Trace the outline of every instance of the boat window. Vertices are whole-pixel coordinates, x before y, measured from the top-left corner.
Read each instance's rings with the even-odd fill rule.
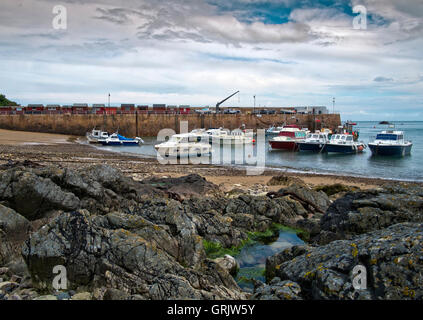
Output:
[[[342,136],[341,139],[342,140],[346,140],[346,136]]]
[[[376,138],[378,140],[395,140],[393,141],[397,140],[397,135],[391,134],[378,134]]]
[[[346,140],[349,141],[353,141],[353,137],[352,136],[348,136]]]
[[[399,135],[398,138],[398,140],[403,140],[404,139],[403,135]]]

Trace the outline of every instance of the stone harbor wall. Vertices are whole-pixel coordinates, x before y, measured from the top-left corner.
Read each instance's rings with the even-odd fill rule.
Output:
[[[0,115],[0,128],[5,129],[49,133],[57,133],[81,136],[95,127],[110,132],[114,132],[118,129],[121,134],[129,136],[157,136],[158,132],[166,127],[180,133],[180,121],[187,121],[189,130],[197,128],[213,128],[224,127],[232,130],[244,125],[249,129],[265,129],[272,125],[294,124],[311,129],[330,128],[337,128],[341,123],[340,114],[310,115],[263,115],[241,114],[237,115],[221,114],[202,115],[198,114],[181,115],[159,114],[142,114],[103,115]],[[138,129],[136,125],[138,122]]]

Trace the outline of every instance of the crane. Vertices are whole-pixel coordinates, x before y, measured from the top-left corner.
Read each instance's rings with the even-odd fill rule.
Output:
[[[228,100],[232,97],[239,93],[241,91],[238,91],[234,93],[228,97],[221,101],[216,104],[216,113],[219,113],[220,107],[221,103],[222,104]]]

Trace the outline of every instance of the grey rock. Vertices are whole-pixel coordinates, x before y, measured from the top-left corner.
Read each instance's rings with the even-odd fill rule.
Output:
[[[13,168],[0,173],[0,200],[7,201],[10,207],[29,220],[34,220],[42,217],[45,212],[54,209],[73,210],[79,208],[79,199],[72,193],[64,191],[49,178],[44,178],[32,172],[33,169],[22,170],[19,168]]]
[[[282,281],[278,278],[274,278],[272,282],[268,285],[264,285],[259,287],[255,289],[254,293],[250,299],[255,300],[302,300],[301,293],[301,287],[297,283],[290,281]]]
[[[92,294],[88,292],[80,292],[82,293],[77,293],[72,296],[71,300],[92,300]]]
[[[80,286],[99,287],[107,287],[133,294],[138,294],[155,299],[182,299],[194,297],[213,298],[242,298],[243,294],[227,271],[210,263],[205,264],[201,259],[197,265],[191,261],[186,265],[180,265],[184,260],[178,261],[184,246],[195,245],[202,249],[201,237],[190,234],[183,235],[178,239],[186,239],[176,243],[176,253],[173,246],[160,239],[166,239],[165,229],[139,216],[127,215],[126,230],[124,217],[96,216],[84,211],[78,211],[72,213],[64,214],[53,220],[48,227],[42,228],[25,243],[22,253],[27,263],[35,285],[40,288],[50,288],[53,278],[52,270],[55,265],[64,265],[67,269],[69,288],[74,289]],[[168,288],[170,277],[175,285]],[[195,265],[195,269],[188,266]]]
[[[404,223],[395,225],[385,229],[376,231],[358,236],[351,240],[334,241],[324,246],[314,248],[279,265],[274,271],[274,275],[284,280],[288,280],[296,282],[301,286],[303,298],[310,299],[423,299],[423,292],[421,284],[423,280],[423,224]],[[352,284],[354,267],[361,265],[366,268],[368,281],[366,290],[355,290]]]
[[[356,235],[385,228],[389,226],[403,222],[423,222],[423,188],[417,185],[397,183],[396,185],[388,185],[378,191],[373,190],[362,192],[349,193],[337,200],[330,206],[321,220],[321,230],[325,232],[315,237],[314,241],[319,243],[324,244],[337,239],[349,239]]]
[[[239,269],[239,265],[237,261],[234,257],[231,256],[226,254],[224,257],[215,259],[214,261],[221,267],[227,271],[232,275],[236,275]]]
[[[130,296],[131,295],[126,292],[112,288],[108,288],[105,292],[103,298],[105,300],[125,300],[129,299]]]

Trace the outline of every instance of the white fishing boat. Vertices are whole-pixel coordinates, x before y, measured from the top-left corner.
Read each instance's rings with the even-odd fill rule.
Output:
[[[390,156],[401,156],[410,155],[413,144],[411,141],[405,140],[404,131],[386,130],[379,133],[374,140],[368,144],[371,150],[373,155]]]
[[[208,156],[212,153],[212,148],[209,143],[197,142],[191,142],[190,140],[194,135],[187,133],[189,134],[175,134],[167,141],[154,146],[159,154],[163,157],[197,157]]]
[[[354,141],[354,136],[350,134],[334,134],[326,145],[326,152],[331,153],[342,153],[346,154],[359,153],[365,151],[366,145],[362,142]]]
[[[321,152],[325,152],[326,144],[328,143],[329,139],[329,133],[327,132],[317,132],[315,133],[311,133],[307,134],[306,139],[297,143],[300,151]]]
[[[105,132],[101,130],[97,130],[94,128],[91,132],[87,132],[86,135],[86,137],[89,143],[99,143],[100,140],[104,140],[108,138],[109,136],[108,132]]]
[[[204,135],[209,138],[204,139],[209,141],[209,143],[232,144],[250,144],[255,143],[254,135],[252,131],[247,133],[240,129],[236,129],[232,131],[221,128],[218,129],[210,129],[206,131]]]

